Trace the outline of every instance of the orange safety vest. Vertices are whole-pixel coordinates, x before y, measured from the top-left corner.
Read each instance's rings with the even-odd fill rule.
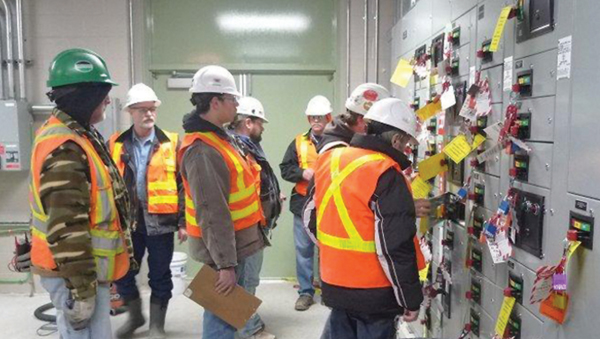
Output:
[[[129,255],[126,249],[125,239],[116,208],[111,178],[107,167],[97,153],[92,144],[86,137],[78,134],[67,126],[53,115],[46,122],[37,132],[32,155],[30,183],[30,206],[32,214],[32,222],[31,226],[32,240],[31,259],[34,266],[42,270],[55,270],[57,266],[46,239],[48,231],[48,217],[41,202],[40,193],[40,179],[42,166],[48,155],[61,145],[68,141],[74,142],[82,148],[87,157],[91,175],[90,208],[89,215],[92,252],[96,263],[97,279],[101,282],[108,282],[116,280],[124,276],[129,269]]]
[[[387,155],[369,150],[351,147],[334,149],[320,156],[316,164],[315,183],[315,203],[317,210],[317,237],[319,241],[321,278],[328,284],[350,288],[375,288],[392,287],[390,282],[379,261],[375,243],[375,216],[370,206],[370,200],[376,188],[378,180],[383,173],[392,168],[400,172],[400,166]],[[419,245],[417,237],[414,237],[414,244],[417,255],[417,265],[419,270],[426,266]]]
[[[178,138],[178,134],[164,131],[170,141],[161,143],[158,151],[153,152],[147,170],[147,176],[146,180],[148,199],[148,212],[155,214],[172,214],[178,212],[178,192],[176,178],[176,158]],[[116,165],[122,177],[124,176],[125,166],[121,156],[124,150],[122,141],[116,142],[121,133],[116,133],[111,136],[109,146],[112,158]]]
[[[310,133],[305,133],[297,136],[295,140],[296,150],[298,158],[298,163],[300,168],[304,170],[310,168],[314,168],[318,155],[315,146],[312,142],[310,137]],[[295,188],[296,192],[305,197],[307,194],[309,182],[305,180],[301,180],[300,182],[296,183]]]
[[[220,153],[224,160],[229,170],[230,176],[230,189],[228,201],[235,232],[241,230],[263,221],[263,214],[257,187],[260,183],[257,184],[257,167],[249,165],[248,163],[230,143],[213,132],[196,132],[186,134],[184,138],[180,149],[178,153],[178,161],[180,165],[184,154],[188,147],[198,140],[212,147]],[[203,233],[197,222],[195,204],[192,198],[190,187],[185,176],[182,176],[185,192],[185,212],[187,231],[190,236],[201,238]]]

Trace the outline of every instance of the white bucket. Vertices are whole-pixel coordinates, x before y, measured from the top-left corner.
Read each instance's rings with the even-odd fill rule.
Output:
[[[183,294],[186,287],[186,283],[185,279],[187,275],[186,265],[188,257],[186,253],[180,252],[174,252],[170,267],[171,272],[172,276],[173,288],[172,294],[175,296]]]

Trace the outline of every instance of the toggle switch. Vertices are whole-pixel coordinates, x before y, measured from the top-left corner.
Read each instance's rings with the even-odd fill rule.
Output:
[[[570,217],[569,230],[567,236],[577,240],[581,242],[583,247],[591,250],[593,249],[593,240],[594,218],[570,211]]]
[[[530,97],[532,96],[533,74],[533,70],[526,70],[528,71],[524,71],[517,74],[517,83],[519,86],[519,90],[518,92],[521,97]]]
[[[529,163],[529,156],[525,154],[515,154],[513,158],[513,167],[509,171],[509,175],[514,178],[521,181],[528,181]]]

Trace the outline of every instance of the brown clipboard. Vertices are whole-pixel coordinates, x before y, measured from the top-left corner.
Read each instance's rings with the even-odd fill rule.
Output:
[[[242,329],[253,314],[256,312],[262,301],[253,295],[250,294],[238,285],[234,289],[229,295],[225,296],[216,292],[214,287],[217,280],[217,272],[208,265],[204,265],[192,281],[185,291],[184,295],[203,307],[237,329]]]

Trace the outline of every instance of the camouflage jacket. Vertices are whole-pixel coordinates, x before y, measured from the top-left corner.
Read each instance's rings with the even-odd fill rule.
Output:
[[[75,299],[83,299],[96,296],[96,266],[92,251],[89,216],[91,176],[86,154],[75,142],[67,141],[47,156],[43,163],[40,176],[40,196],[43,207],[48,217],[48,229],[47,240],[60,274],[66,281],[66,285],[71,291]],[[109,170],[113,186],[118,215],[125,234],[131,264],[135,266],[129,229],[130,203],[126,188],[111,158],[101,135],[92,127],[86,129],[64,112],[55,109],[52,114],[71,129],[80,135],[87,137]]]

